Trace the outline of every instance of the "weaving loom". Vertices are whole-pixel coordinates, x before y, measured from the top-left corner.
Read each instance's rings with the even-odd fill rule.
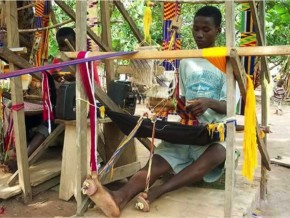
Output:
[[[218,126],[222,125],[224,129],[224,124],[216,124],[215,128],[210,128],[210,126],[205,124],[195,125],[197,126],[183,125],[178,123],[163,121],[158,120],[154,121],[148,118],[144,118],[141,125],[138,129],[134,136],[135,137],[151,137],[153,128],[153,122],[156,122],[155,131],[155,138],[161,139],[173,143],[182,144],[186,144],[205,145],[211,142],[216,141],[224,141],[223,137],[219,137],[225,133],[224,131],[218,131]],[[136,125],[140,117],[136,116],[131,116],[129,115],[111,111],[107,111],[107,115],[115,122],[120,129],[125,135],[129,135]]]

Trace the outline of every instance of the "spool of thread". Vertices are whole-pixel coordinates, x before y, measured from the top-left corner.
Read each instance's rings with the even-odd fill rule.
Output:
[[[181,119],[180,124],[185,125],[187,125],[187,120],[185,119]]]

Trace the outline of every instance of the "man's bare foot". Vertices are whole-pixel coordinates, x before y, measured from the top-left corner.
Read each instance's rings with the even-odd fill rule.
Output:
[[[95,178],[88,178],[84,183],[83,188],[83,192],[89,196],[92,201],[96,204],[96,206],[100,208],[104,214],[108,217],[119,217],[121,213],[119,208],[113,198],[107,190],[102,186],[97,177]],[[86,192],[84,187],[90,185],[91,185],[93,191]],[[93,180],[94,184],[91,184]]]
[[[135,208],[139,210],[142,210],[144,212],[149,212],[150,209],[149,204],[148,197],[147,193],[143,192],[142,192],[137,196],[136,201]]]

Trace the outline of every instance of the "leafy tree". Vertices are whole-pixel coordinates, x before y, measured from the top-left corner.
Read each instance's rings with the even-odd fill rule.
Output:
[[[290,0],[284,0],[280,1],[267,1],[266,8],[266,23],[265,21],[266,35],[267,45],[289,45],[290,43]],[[278,57],[271,57],[269,60],[275,64],[276,65],[277,65],[286,60],[286,57],[282,57],[280,56]]]

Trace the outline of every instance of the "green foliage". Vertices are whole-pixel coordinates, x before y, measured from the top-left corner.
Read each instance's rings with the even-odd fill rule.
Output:
[[[286,45],[290,43],[290,0],[280,1],[279,2],[271,1],[267,3],[266,24],[266,33],[268,45]]]
[[[283,0],[279,1],[267,1],[266,8],[266,18],[265,16],[266,23],[265,21],[266,35],[267,45],[289,45],[290,43],[290,0]],[[278,62],[282,59],[286,59],[286,57],[271,57],[270,60],[272,62]]]
[[[290,6],[290,0],[282,0],[280,1],[266,1],[266,29],[267,45],[285,45],[290,44]],[[111,22],[112,44],[114,50],[119,51],[121,50],[126,51],[133,50],[138,45],[138,41],[134,36],[128,24],[113,3],[111,3]],[[196,47],[191,31],[193,16],[198,9],[204,5],[198,4],[183,3],[182,6],[181,11],[183,18],[183,24],[181,32],[182,49],[192,49]],[[162,44],[162,33],[163,17],[162,4],[156,2],[156,6],[152,7],[152,15],[153,21],[151,29],[151,33],[153,44]],[[143,19],[144,1],[122,0],[123,4],[143,35]],[[56,5],[53,5],[53,9],[56,16],[57,22],[62,22],[70,18]],[[55,40],[55,31],[53,28],[50,32],[50,54],[57,54],[58,50]],[[235,12],[236,16],[236,30],[240,30],[241,16],[240,4],[236,4]],[[217,45],[221,46],[225,44],[225,18],[223,18],[222,29],[222,33],[218,39]],[[75,0],[64,0],[71,8],[75,9]],[[225,14],[224,4],[214,5],[219,7],[223,15]],[[237,40],[235,44],[239,45],[239,31],[236,31],[236,36]],[[101,32],[101,27],[99,24],[98,33],[99,36]],[[67,26],[72,26],[72,24],[68,24]]]

